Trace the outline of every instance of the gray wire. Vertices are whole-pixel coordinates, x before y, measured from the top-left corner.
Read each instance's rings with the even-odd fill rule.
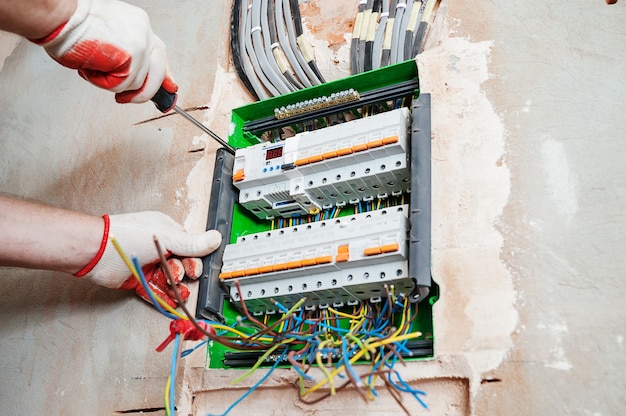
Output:
[[[267,78],[263,72],[260,66],[255,53],[252,45],[251,30],[251,9],[248,9],[247,14],[246,20],[245,35],[245,43],[247,52],[255,72],[259,79],[261,83],[264,87],[269,93],[265,92],[265,98],[270,98],[268,97],[279,95],[278,91],[271,83]]]
[[[313,86],[300,65],[292,49],[286,34],[285,29],[283,11],[283,4],[281,0],[276,0],[275,4],[276,26],[280,45],[288,60],[302,84],[306,87]]]
[[[364,72],[367,58],[366,55],[366,40],[372,13],[373,5],[373,0],[367,0],[363,14],[362,26],[360,32],[358,50],[358,60],[357,58],[358,65],[357,69],[359,73]]]
[[[400,35],[401,24],[403,19],[402,19],[406,5],[406,0],[400,0],[396,8],[396,13],[394,21],[392,42],[391,51],[390,63],[393,64],[398,63],[398,43]]]
[[[406,36],[406,32],[413,4],[413,0],[407,0],[406,2],[407,4],[403,14],[397,46],[398,50],[397,52],[398,62],[401,62],[408,58],[405,56],[404,51],[405,40]]]
[[[259,99],[269,98],[269,95],[261,84],[259,79],[253,67],[249,56],[246,51],[246,44],[245,40],[246,36],[247,20],[247,1],[242,1],[240,13],[239,37],[240,51],[240,55],[244,71],[249,79],[251,84]]]
[[[418,39],[417,39],[422,18],[427,4],[427,0],[421,0],[421,2],[418,16],[415,23],[415,27],[413,28],[412,47],[412,54],[414,57],[417,53],[415,51],[415,43],[416,43]]]
[[[268,61],[273,70],[282,81],[289,91],[286,92],[291,92],[296,90],[291,83],[280,70],[272,52],[270,32],[268,18],[268,0],[261,0],[261,24],[263,37],[264,51]]]
[[[261,31],[261,18],[262,0],[253,0],[251,10],[251,34],[253,50],[260,67],[270,83],[278,92],[276,95],[282,95],[290,92],[290,90],[277,73],[272,67],[266,56]],[[268,89],[273,92],[269,87],[268,85]],[[268,32],[266,36],[270,36]]]
[[[293,50],[297,60],[309,79],[313,85],[317,85],[321,84],[320,80],[317,77],[308,64],[301,52],[298,46],[290,8],[289,0],[283,0],[283,8],[284,18],[287,28],[289,39]]]
[[[382,43],[387,21],[389,10],[389,4],[388,0],[382,0],[382,11],[379,24],[375,36],[372,53],[372,69],[376,69],[380,68],[381,62]]]

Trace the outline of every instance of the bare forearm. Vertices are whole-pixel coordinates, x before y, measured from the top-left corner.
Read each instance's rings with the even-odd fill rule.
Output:
[[[76,9],[76,0],[0,0],[0,30],[11,32],[33,39],[37,39],[46,36],[70,18]]]
[[[103,230],[103,222],[102,218],[42,205],[36,203],[15,199],[0,195],[0,265],[42,269],[76,273],[96,255],[100,246]]]

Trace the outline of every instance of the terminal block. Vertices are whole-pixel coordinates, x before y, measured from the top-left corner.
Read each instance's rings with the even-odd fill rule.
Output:
[[[409,205],[400,205],[347,216],[289,227],[239,237],[236,243],[227,246],[224,253],[222,271],[218,277],[230,288],[230,296],[236,300],[242,298],[251,312],[267,313],[276,309],[273,299],[288,307],[306,296],[305,307],[319,307],[351,305],[363,300],[377,301],[382,296],[386,296],[385,286],[395,288],[396,292],[410,293],[415,288],[415,281],[409,277],[408,258]],[[235,286],[235,281],[239,282],[239,289]]]
[[[323,209],[378,197],[410,191],[411,183],[409,152],[409,132],[411,121],[409,110],[405,107],[309,132],[303,132],[278,143],[267,142],[237,150],[233,170],[233,184],[239,191],[239,204],[263,220],[278,217],[292,217],[314,214]]]

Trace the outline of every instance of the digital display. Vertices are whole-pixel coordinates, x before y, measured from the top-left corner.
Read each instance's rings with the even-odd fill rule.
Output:
[[[277,147],[266,150],[266,160],[269,160],[281,157],[283,154],[283,146],[278,146],[280,147]]]

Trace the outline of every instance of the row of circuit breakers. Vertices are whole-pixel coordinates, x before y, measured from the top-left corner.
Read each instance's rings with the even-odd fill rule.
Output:
[[[377,301],[386,295],[384,285],[393,286],[396,292],[410,293],[416,285],[408,272],[407,234],[409,229],[409,205],[397,205],[384,208],[242,236],[225,248],[220,280],[229,286],[232,298],[238,300],[242,296],[248,310],[258,314],[276,311],[275,300],[288,307],[306,295],[306,308],[359,304],[363,300]],[[233,184],[239,191],[239,203],[261,220],[309,216],[336,207],[353,206],[358,203],[398,196],[410,191],[411,179],[409,152],[411,117],[407,107],[296,135],[278,143],[267,142],[237,150],[233,168]],[[235,280],[239,282],[240,289],[235,288]]]

